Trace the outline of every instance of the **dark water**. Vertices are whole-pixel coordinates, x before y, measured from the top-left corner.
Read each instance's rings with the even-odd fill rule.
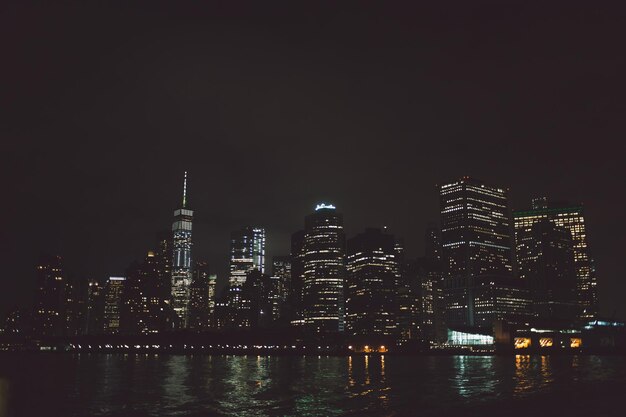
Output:
[[[469,357],[465,356],[427,357],[362,356],[348,357],[270,357],[127,355],[13,354],[1,353],[0,358],[0,416],[307,416],[430,416],[463,414],[463,416],[520,415],[626,415],[621,409],[626,402],[626,357],[568,356]]]

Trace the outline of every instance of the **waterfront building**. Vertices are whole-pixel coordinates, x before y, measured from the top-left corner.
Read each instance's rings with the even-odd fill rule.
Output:
[[[345,258],[345,236],[343,228],[343,218],[333,205],[319,204],[313,213],[305,217],[303,293],[303,319],[307,330],[315,334],[340,332],[344,331],[345,308],[344,302]]]
[[[190,294],[189,319],[189,328],[197,330],[206,330],[210,324],[210,304],[209,284],[210,278],[208,263],[201,261],[197,261],[194,266],[193,275],[193,280],[191,285]]]
[[[539,318],[544,320],[573,322],[579,315],[579,310],[576,298],[576,275],[574,249],[572,235],[568,229],[558,226],[546,218],[535,223],[528,229],[519,229],[516,234],[516,248],[517,266],[519,277],[528,283],[531,296],[533,313]]]
[[[591,320],[596,317],[598,312],[597,283],[594,265],[589,246],[583,206],[548,201],[545,197],[533,199],[531,209],[527,210],[514,211],[513,214],[515,231],[516,235],[529,232],[534,224],[544,219],[549,220],[557,226],[565,228],[570,232],[572,237],[576,278],[576,298],[580,308],[580,318],[584,320]]]
[[[402,345],[412,341],[418,340],[420,336],[419,325],[419,306],[417,288],[417,278],[411,261],[407,260],[405,257],[404,245],[403,241],[397,241],[394,246],[394,250],[397,268],[395,272],[396,280],[396,295],[398,307],[397,313],[398,343]]]
[[[258,227],[245,226],[231,233],[230,266],[228,293],[226,301],[228,314],[226,320],[226,327],[239,328],[250,327],[250,300],[243,295],[243,288],[245,283],[250,272],[254,270],[259,271],[262,275],[265,268],[265,246],[266,242],[265,229]]]
[[[171,301],[173,309],[178,318],[178,327],[186,328],[188,323],[188,310],[190,298],[190,288],[192,280],[192,233],[193,211],[187,208],[187,172],[185,172],[183,190],[182,207],[174,211],[174,221],[172,227],[172,254],[171,277]]]
[[[304,259],[305,253],[304,249],[305,233],[303,229],[292,234],[291,239],[291,276],[288,294],[287,310],[286,314],[292,326],[300,327],[304,324],[303,311],[303,293],[304,271]]]
[[[170,328],[165,301],[162,297],[162,292],[160,286],[159,259],[153,251],[149,251],[145,259],[140,263],[134,263],[128,268],[123,296],[123,306],[121,320],[121,329],[124,334],[142,334],[157,333]]]
[[[291,256],[274,256],[272,259],[272,277],[276,282],[278,302],[278,313],[281,318],[286,309],[286,305],[289,299],[290,295],[289,293],[291,284]]]
[[[395,253],[395,240],[393,235],[382,233],[380,229],[370,229],[348,240],[347,245],[347,270],[345,286],[346,298],[346,333],[350,336],[395,336],[397,332],[397,313],[396,272],[398,268]]]
[[[231,233],[230,264],[229,286],[234,287],[239,287],[244,284],[249,271],[256,269],[263,274],[265,271],[265,247],[266,241],[264,228],[247,226]]]
[[[215,319],[215,313],[217,298],[217,274],[209,274],[207,278],[208,278],[207,286],[208,308],[208,326],[212,328],[216,326]]]
[[[161,299],[169,304],[172,296],[172,267],[173,253],[172,249],[173,243],[173,232],[165,230],[157,233],[156,242],[155,258],[159,280],[159,288]]]
[[[43,255],[40,258],[36,267],[36,289],[34,302],[33,321],[33,327],[34,335],[38,337],[60,336],[64,334],[66,324],[65,320],[66,316],[66,290],[67,280],[63,268],[61,256],[51,256]]]
[[[474,327],[486,329],[491,328],[497,319],[515,319],[528,313],[529,301],[522,298],[528,293],[523,289],[523,281],[517,282],[513,279],[511,223],[508,200],[508,191],[503,188],[489,185],[479,180],[464,177],[440,187],[441,241],[444,278],[443,287],[445,321],[448,327]]]
[[[122,307],[122,299],[126,278],[124,277],[109,277],[105,287],[104,320],[104,334],[116,334],[120,333],[120,319]]]
[[[90,279],[87,285],[87,311],[86,316],[87,330],[87,334],[94,335],[100,335],[104,330],[104,312],[105,288],[98,280]]]

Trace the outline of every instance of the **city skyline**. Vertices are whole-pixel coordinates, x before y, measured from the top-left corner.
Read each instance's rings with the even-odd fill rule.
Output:
[[[208,264],[212,272],[219,271],[217,282],[218,286],[217,295],[228,285],[232,278],[232,271],[228,271],[232,268],[232,256],[233,244],[244,236],[250,235],[250,239],[257,239],[253,237],[259,232],[262,233],[260,242],[262,242],[262,254],[259,254],[257,259],[257,252],[255,252],[254,259],[250,258],[250,264],[257,268],[257,264],[261,262],[263,271],[270,266],[265,263],[275,257],[288,256],[291,249],[272,253],[265,250],[266,236],[266,228],[259,225],[254,227],[241,225],[237,230],[231,231],[229,250],[230,254],[224,259],[220,259],[216,262],[211,262]],[[557,207],[562,206],[566,207],[569,206],[582,210],[583,204],[573,204],[569,202],[559,201],[555,203],[549,197],[543,196],[535,196],[524,209],[512,209],[506,206],[505,211],[508,210],[511,214],[509,222],[513,223],[517,215],[527,213],[531,206],[535,209],[536,204],[556,204]],[[184,176],[182,206],[175,211],[174,224],[170,233],[175,233],[171,236],[176,236],[177,229],[176,225],[180,223],[179,219],[181,210],[186,210],[185,214],[195,213],[191,210],[185,208],[188,207],[187,180],[188,172],[184,171]],[[153,232],[152,245],[144,249],[144,256],[146,251],[158,250],[158,239],[163,235],[169,235],[163,228],[160,232],[156,227],[157,232]],[[450,187],[464,182],[481,184],[483,180],[467,176],[464,176],[457,180],[448,182],[443,188]],[[372,227],[388,230],[388,226],[384,225],[366,225],[364,226],[354,226],[357,231],[355,234],[346,234],[346,239],[354,238],[359,235],[362,231]],[[107,270],[101,278],[89,274],[89,281],[98,280],[101,284],[107,281],[109,277],[123,272]],[[325,211],[329,209],[334,211],[337,207],[333,204],[321,203],[316,203],[312,208],[314,213],[320,210]],[[407,237],[411,237],[421,240],[419,234],[411,233],[405,233],[394,231],[390,231],[404,243]],[[421,252],[408,254],[408,258],[413,259],[422,257],[429,250],[422,241]],[[72,279],[76,279],[78,275],[72,266],[68,268],[66,263],[65,268],[65,273]],[[439,226],[440,220],[438,217],[437,221],[426,221],[423,229],[426,233],[430,227],[435,224]],[[205,263],[207,259],[215,259],[217,254],[204,254],[200,256],[200,260]],[[66,256],[48,251],[42,251],[39,255],[52,256],[61,256],[62,259]],[[273,242],[269,240],[270,247],[284,247],[286,242]],[[187,252],[185,263],[192,263],[197,261],[194,254],[193,260],[189,258],[189,254]],[[514,239],[514,229],[513,224],[507,226],[511,231],[511,243]],[[510,249],[511,255],[510,262],[515,263],[514,254],[514,247]],[[176,264],[176,244],[174,244],[174,251],[172,263]],[[499,190],[510,194],[510,190],[507,186],[497,190]],[[24,305],[14,304],[12,309],[25,307]],[[196,247],[197,241],[193,239],[190,244]],[[1,314],[6,314],[10,309],[4,309],[7,311],[0,311]],[[190,217],[184,221],[192,222],[192,215]],[[272,229],[268,229],[267,234],[271,236]],[[143,259],[139,257],[131,261],[133,262]],[[174,274],[172,271],[172,285],[174,281]],[[245,281],[246,274],[244,273],[242,277]],[[172,289],[172,296],[175,296],[174,289]],[[292,243],[288,239],[287,246]],[[128,263],[122,270],[122,271],[128,267]],[[188,273],[191,278],[191,268]],[[599,304],[602,312],[602,303]],[[252,246],[250,246],[250,251],[253,251]],[[253,246],[253,240],[249,243]],[[186,227],[191,229],[191,225]],[[593,248],[590,253],[594,253]],[[153,239],[156,235],[157,240]],[[359,233],[359,227],[362,227]],[[174,237],[173,242],[177,239]],[[440,186],[436,186],[438,190]],[[509,268],[513,267],[509,264]],[[67,275],[64,279],[68,279]],[[438,203],[434,202],[435,206]],[[191,285],[191,280],[188,284]]]
[[[522,211],[539,196],[585,204],[590,243],[596,262],[602,315],[625,317],[626,266],[620,261],[626,225],[614,219],[626,210],[623,181],[624,56],[617,54],[625,31],[615,5],[576,6],[516,4],[514,14],[507,6],[482,3],[460,4],[445,12],[432,5],[417,11],[406,5],[354,12],[348,5],[302,10],[296,3],[279,10],[259,5],[245,11],[231,6],[197,5],[195,10],[155,6],[148,12],[130,3],[119,9],[102,5],[85,5],[81,12],[66,6],[41,5],[34,9],[20,1],[1,16],[5,39],[14,39],[1,72],[6,81],[0,134],[5,144],[0,169],[4,200],[1,215],[8,223],[2,234],[1,256],[10,290],[0,295],[2,307],[28,301],[35,278],[32,269],[40,252],[60,253],[72,271],[84,279],[120,275],[131,261],[143,258],[159,229],[167,230],[180,199],[180,177],[185,170],[190,171],[190,205],[194,210],[194,253],[218,268],[221,280],[226,273],[230,231],[247,224],[267,228],[267,258],[288,253],[290,235],[301,224],[301,216],[321,201],[332,201],[345,215],[346,234],[351,237],[366,227],[387,226],[395,235],[404,237],[408,255],[417,256],[424,251],[421,236],[428,222],[438,220],[437,185],[467,175],[511,189],[511,208]]]

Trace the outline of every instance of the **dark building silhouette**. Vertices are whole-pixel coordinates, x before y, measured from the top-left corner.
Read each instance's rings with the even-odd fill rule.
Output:
[[[65,296],[66,313],[65,316],[65,336],[76,336],[86,334],[87,328],[87,294],[86,281],[74,280],[68,280],[66,285]]]
[[[214,294],[211,294],[212,290],[214,291],[214,281],[212,284],[208,263],[201,261],[195,263],[193,273],[193,279],[191,287],[189,314],[189,328],[197,330],[207,330],[211,325],[214,301]]]
[[[288,309],[287,304],[290,296],[291,278],[291,256],[274,256],[272,259],[272,278],[276,280],[278,303],[278,318],[282,319],[286,317]]]
[[[395,243],[394,250],[397,266],[395,273],[396,279],[396,293],[398,308],[396,313],[398,330],[398,344],[404,344],[413,341],[419,340],[420,336],[419,317],[419,310],[418,279],[412,262],[406,259],[403,242],[399,241]]]
[[[396,272],[398,268],[395,251],[395,240],[393,235],[382,233],[380,229],[371,228],[347,241],[347,270],[345,287],[346,299],[346,333],[351,336],[396,336],[398,327],[396,318],[398,307],[396,285]]]
[[[98,335],[104,333],[104,313],[105,291],[105,287],[97,280],[89,280],[87,286],[87,311],[86,316],[87,334],[94,335]]]
[[[546,218],[557,226],[565,228],[571,232],[574,255],[574,264],[576,276],[576,293],[577,301],[580,306],[580,316],[581,320],[589,321],[597,317],[598,310],[597,285],[595,269],[588,243],[587,229],[585,223],[584,206],[565,203],[551,202],[544,197],[533,200],[531,209],[527,210],[515,211],[513,214],[516,234],[529,231],[534,224]]]
[[[270,328],[278,318],[278,281],[273,279],[269,275],[261,273],[258,269],[253,269],[248,274],[245,282],[242,288],[242,296],[245,301],[246,308],[245,313],[249,314],[246,320],[248,324],[247,327],[256,328]]]
[[[291,276],[287,306],[287,316],[292,326],[300,327],[304,324],[303,309],[304,302],[303,297],[304,269],[304,251],[305,233],[303,229],[291,235]]]
[[[36,267],[36,289],[34,301],[33,320],[33,333],[37,337],[64,336],[66,328],[67,296],[66,292],[67,288],[67,279],[63,268],[61,256],[54,256],[42,255],[39,260]]]
[[[512,276],[512,250],[511,223],[508,202],[508,193],[505,189],[488,185],[477,180],[464,177],[459,180],[440,186],[441,237],[444,278],[444,298],[445,320],[448,327],[471,327],[491,329],[497,319],[515,319],[528,313],[528,295],[521,280],[517,281]]]
[[[170,301],[172,292],[172,261],[173,257],[172,244],[172,232],[168,231],[162,231],[157,233],[157,237],[155,255],[157,267],[157,271],[159,278],[160,296],[162,300]]]
[[[344,294],[345,266],[345,235],[343,229],[343,216],[331,205],[320,204],[316,207],[315,212],[305,217],[304,262],[303,287],[303,317],[306,330],[314,334],[326,333],[343,332],[345,315]]]
[[[248,276],[251,271],[256,270],[262,273],[265,269],[265,229],[258,227],[245,226],[231,233],[231,239],[229,271],[229,282],[226,297],[223,301],[224,305],[220,307],[222,317],[219,322],[227,328],[246,328],[251,326],[250,317],[250,299],[243,296],[243,288]]]
[[[165,302],[162,298],[161,281],[159,273],[159,266],[158,259],[153,251],[149,251],[142,263],[135,263],[128,268],[122,296],[123,304],[120,318],[121,332],[128,334],[141,334],[158,333],[170,327]]]
[[[519,276],[528,283],[531,295],[533,313],[540,319],[554,321],[572,322],[579,316],[579,308],[576,298],[576,272],[573,240],[570,231],[566,228],[557,226],[548,219],[542,219],[534,224],[528,229],[520,229],[516,234],[516,256]]]

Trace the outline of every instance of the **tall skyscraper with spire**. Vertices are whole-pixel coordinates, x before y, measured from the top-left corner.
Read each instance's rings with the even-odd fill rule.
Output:
[[[187,208],[187,173],[186,171],[184,177],[182,207],[174,211],[174,221],[172,225],[172,306],[179,319],[179,327],[186,328],[188,324],[188,310],[190,298],[190,289],[192,281],[192,259],[191,255],[192,243],[192,231],[193,211]]]

